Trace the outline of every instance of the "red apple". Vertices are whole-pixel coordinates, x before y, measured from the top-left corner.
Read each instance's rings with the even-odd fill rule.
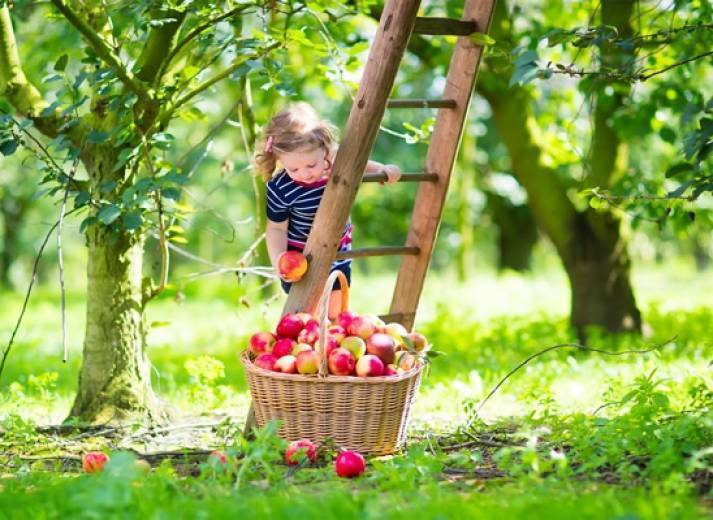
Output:
[[[359,377],[374,377],[383,375],[384,371],[384,365],[380,358],[374,355],[366,354],[359,359],[356,364],[356,372]]]
[[[284,251],[278,259],[278,270],[280,278],[286,282],[298,282],[305,274],[308,268],[308,263],[305,257],[301,252],[295,251]]]
[[[222,451],[218,450],[214,450],[209,456],[209,462],[213,461],[217,461],[216,462],[224,465],[228,463],[228,458],[227,454]]]
[[[339,344],[336,339],[330,336],[328,336],[325,347],[326,352],[325,353],[325,354],[328,358],[329,356],[335,349],[339,347]]]
[[[99,472],[103,471],[105,465],[109,460],[109,456],[102,452],[89,452],[84,454],[82,458],[82,467],[85,473],[92,473]]]
[[[335,462],[335,469],[338,476],[349,478],[356,477],[365,472],[365,459],[359,452],[347,450],[343,450],[338,455]]]
[[[407,335],[407,337],[411,342],[415,351],[422,352],[427,351],[430,347],[426,338],[424,335],[417,332],[412,332]]]
[[[320,325],[318,321],[312,319],[305,323],[304,328],[300,332],[297,339],[299,343],[307,343],[312,345],[316,342],[319,337],[319,333]]]
[[[288,338],[283,338],[276,341],[273,347],[272,354],[278,359],[286,355],[291,354],[294,347],[297,343],[295,340]]]
[[[296,362],[296,357],[290,354],[281,357],[277,360],[274,366],[274,370],[285,373],[297,373]]]
[[[312,346],[308,344],[302,343],[297,343],[293,348],[291,354],[296,357],[300,352],[305,351],[310,351],[314,350]]]
[[[381,333],[374,333],[366,340],[366,349],[368,353],[378,356],[384,364],[390,364],[394,362],[396,344],[394,339],[387,334]]]
[[[362,338],[358,336],[347,336],[340,342],[339,346],[350,351],[354,356],[357,360],[363,356],[366,352],[366,344]]]
[[[372,314],[364,314],[363,317],[372,323],[376,328],[378,332],[385,332],[385,327],[386,325],[384,321],[376,315]]]
[[[267,370],[273,370],[277,359],[273,354],[261,354],[254,360],[254,365],[260,368]]]
[[[391,364],[387,364],[389,365],[385,365],[383,375],[385,376],[389,376],[396,375],[400,373],[395,365]]]
[[[343,376],[352,374],[355,368],[356,360],[353,354],[349,351],[343,348],[339,347],[330,354],[328,358],[328,364],[330,373]]]
[[[317,456],[317,448],[309,439],[301,439],[300,440],[294,441],[289,444],[285,452],[285,460],[288,465],[297,465],[301,459],[301,455],[305,455],[311,463],[315,463]]]
[[[270,332],[266,332],[258,332],[252,335],[249,341],[249,347],[252,353],[257,355],[264,353],[270,353],[276,341],[275,336]]]
[[[313,319],[314,319],[312,315],[310,313],[304,312],[299,312],[295,314],[297,315],[304,324]]]
[[[303,351],[298,353],[296,357],[296,367],[299,374],[316,374],[319,370],[319,356],[317,352],[313,350]]]
[[[336,324],[342,327],[346,331],[349,327],[352,321],[357,315],[356,313],[349,311],[343,311],[337,316],[336,320]]]
[[[276,331],[278,338],[287,338],[296,339],[304,326],[302,320],[295,314],[290,313],[283,316],[277,326]]]
[[[359,336],[365,340],[373,334],[377,332],[377,327],[370,316],[355,316],[347,328],[348,334],[352,336]]]
[[[332,325],[327,328],[328,335],[335,338],[337,342],[339,342],[346,337],[346,332],[345,328],[340,325]]]

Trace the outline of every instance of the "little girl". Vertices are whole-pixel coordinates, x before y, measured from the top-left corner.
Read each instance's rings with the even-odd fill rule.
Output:
[[[289,106],[274,116],[265,129],[262,151],[255,156],[256,167],[267,183],[267,214],[266,241],[271,263],[276,269],[280,255],[287,250],[303,251],[329,177],[337,147],[331,125],[321,119],[309,104],[301,102]],[[399,166],[369,161],[365,171],[369,173],[385,173],[389,183],[397,182],[401,175]],[[351,285],[351,259],[334,261],[330,271],[341,270]],[[340,286],[337,280],[330,302],[329,317],[334,318],[339,311],[341,303],[338,290]],[[352,226],[348,220],[343,232],[338,251],[350,251]],[[287,294],[291,284],[281,280],[283,289]]]

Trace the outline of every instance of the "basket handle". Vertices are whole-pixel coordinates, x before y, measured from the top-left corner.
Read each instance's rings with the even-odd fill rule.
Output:
[[[325,286],[317,307],[317,318],[320,323],[318,346],[318,354],[320,359],[319,366],[319,377],[325,377],[328,373],[328,362],[326,354],[327,327],[329,322],[329,302],[335,280],[339,279],[340,283],[341,303],[341,312],[347,311],[349,304],[349,287],[346,276],[342,271],[336,270],[331,273],[327,279]]]

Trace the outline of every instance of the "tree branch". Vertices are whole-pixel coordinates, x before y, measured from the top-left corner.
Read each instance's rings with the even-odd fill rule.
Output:
[[[166,49],[170,48],[185,18],[185,11],[169,10],[157,10],[152,13],[152,19],[159,19],[158,17],[166,17],[175,18],[176,21],[162,24],[161,26],[150,30],[148,39],[137,61],[137,77],[148,84],[153,84],[160,81],[162,74],[170,59],[170,54],[166,58]]]
[[[146,102],[150,100],[150,96],[148,91],[134,75],[126,69],[120,59],[115,53],[109,44],[68,6],[61,0],[50,0],[61,13],[80,33],[100,58],[114,70],[118,77],[127,88],[138,96],[142,101]]]
[[[672,69],[708,56],[713,55],[713,50],[678,62],[671,65],[655,71],[651,73],[636,78],[640,81],[645,81],[655,76],[666,72]]]

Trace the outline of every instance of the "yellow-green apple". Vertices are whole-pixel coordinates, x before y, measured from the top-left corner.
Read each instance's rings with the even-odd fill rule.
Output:
[[[298,342],[302,343],[306,343],[314,345],[319,336],[320,325],[318,321],[311,319],[305,323],[304,328],[300,332],[297,338]]]
[[[99,472],[103,471],[105,465],[109,460],[109,456],[102,452],[89,452],[84,454],[82,458],[82,467],[85,473],[92,473]]]
[[[352,321],[357,315],[356,313],[349,311],[344,311],[337,315],[336,324],[347,330]]]
[[[394,362],[396,344],[394,338],[393,338],[387,334],[381,333],[375,333],[368,337],[366,344],[366,349],[368,353],[378,356],[384,364],[390,364]]]
[[[291,354],[294,347],[297,343],[295,340],[288,338],[283,338],[276,341],[274,345],[272,350],[272,354],[278,359],[286,355]]]
[[[311,345],[302,343],[297,343],[293,348],[291,354],[296,357],[300,352],[305,351],[310,351],[314,349]]]
[[[355,368],[356,360],[353,354],[349,351],[343,348],[339,347],[330,354],[328,358],[328,365],[330,373],[337,375],[344,376],[352,374]]]
[[[289,313],[282,317],[276,328],[276,333],[279,338],[287,338],[296,339],[304,326],[304,324],[301,318],[295,314]]]
[[[420,352],[424,352],[429,350],[430,346],[428,343],[427,339],[423,334],[416,332],[412,332],[407,335],[407,337],[411,342],[415,351]]]
[[[384,376],[389,376],[396,375],[400,373],[395,365],[391,364],[389,364],[384,366]]]
[[[416,366],[417,360],[417,356],[407,351],[401,351],[396,354],[395,363],[397,367],[402,369],[406,371],[410,370]]]
[[[365,472],[365,459],[361,454],[355,451],[343,450],[337,456],[335,463],[335,469],[338,476],[348,478],[356,477]]]
[[[288,465],[297,465],[302,457],[306,457],[312,463],[316,462],[317,454],[317,448],[309,439],[301,439],[300,440],[294,441],[289,444],[285,452],[285,460]]]
[[[285,373],[297,373],[296,362],[296,357],[290,354],[281,357],[277,360],[274,366],[274,370]]]
[[[357,360],[363,356],[366,352],[366,343],[361,337],[357,336],[346,336],[339,344],[340,347],[349,350],[354,356]]]
[[[316,374],[319,370],[319,356],[317,352],[313,350],[299,352],[296,357],[296,365],[298,373],[303,374]]]
[[[250,337],[249,344],[250,349],[253,354],[258,355],[264,353],[270,353],[276,341],[275,336],[270,332],[262,331],[254,334]]]
[[[356,364],[356,372],[359,377],[374,377],[383,375],[384,371],[384,365],[380,358],[374,355],[366,354],[359,359]]]
[[[347,333],[352,336],[359,336],[365,340],[377,331],[377,327],[371,317],[365,315],[363,316],[355,316],[347,329]]]
[[[254,360],[254,365],[260,368],[267,370],[273,370],[277,359],[273,354],[269,354],[265,353],[266,354],[261,354]]]
[[[397,345],[397,349],[405,349],[405,343],[403,338],[407,336],[408,332],[406,328],[402,324],[395,322],[393,322],[385,325],[383,332],[391,336],[395,339]]]
[[[301,252],[295,251],[285,251],[279,256],[277,265],[280,278],[286,282],[294,283],[299,281],[307,271],[308,267],[308,263],[306,258]]]
[[[346,336],[346,332],[345,328],[338,324],[334,324],[329,326],[327,331],[329,335],[335,338],[338,343]]]

